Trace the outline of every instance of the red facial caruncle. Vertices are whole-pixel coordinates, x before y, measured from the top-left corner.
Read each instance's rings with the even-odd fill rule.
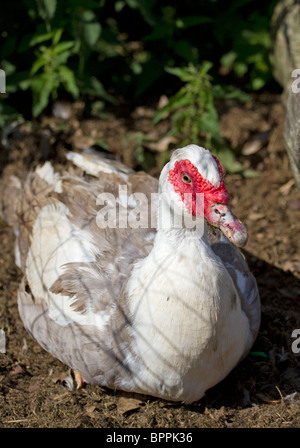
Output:
[[[201,217],[202,213],[202,203],[199,205],[199,194],[203,195],[203,210],[205,218],[212,226],[217,228],[234,244],[239,247],[244,247],[247,242],[248,236],[246,228],[235,216],[231,211],[229,204],[229,195],[225,187],[223,180],[223,171],[217,158],[212,156],[216,162],[218,167],[220,178],[219,186],[216,187],[201,175],[195,166],[187,159],[176,161],[174,165],[174,169],[170,170],[168,179],[175,191],[181,198],[185,206],[193,216]]]
[[[201,175],[195,166],[187,159],[176,161],[173,170],[170,170],[168,180],[173,185],[174,191],[180,195],[183,202],[192,215],[196,217],[197,211],[197,193],[203,193],[204,197],[204,214],[206,217],[209,205],[213,203],[226,204],[229,202],[229,195],[224,185],[223,179],[223,171],[217,158],[213,156],[218,166],[221,181],[219,186],[216,187]]]

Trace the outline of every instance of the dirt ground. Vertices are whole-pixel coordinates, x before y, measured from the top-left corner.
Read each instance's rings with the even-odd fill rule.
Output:
[[[237,174],[226,174],[226,185],[232,196],[232,207],[235,213],[247,226],[250,236],[245,255],[258,282],[262,305],[262,321],[259,335],[251,352],[244,361],[233,370],[225,380],[210,390],[202,400],[189,406],[169,403],[155,398],[115,392],[96,386],[87,385],[78,391],[72,386],[72,378],[66,367],[43,350],[25,331],[18,314],[16,296],[21,275],[14,263],[12,230],[1,220],[0,227],[0,327],[6,334],[6,352],[0,354],[0,427],[11,428],[45,427],[58,428],[96,427],[101,428],[195,428],[210,427],[279,428],[300,427],[300,355],[292,352],[292,331],[300,327],[300,194],[294,184],[283,142],[282,133],[285,113],[279,96],[265,94],[257,97],[252,105],[241,105],[232,101],[222,105],[220,120],[222,132],[231,146],[240,152],[238,159],[247,167],[257,170],[259,176],[246,179]],[[33,166],[43,158],[51,158],[59,169],[65,164],[64,154],[69,149],[79,150],[84,147],[105,142],[114,154],[133,167],[138,167],[137,154],[142,155],[138,136],[143,133],[158,140],[168,128],[168,118],[158,126],[152,126],[153,110],[149,107],[139,107],[130,113],[124,110],[115,115],[108,115],[96,120],[85,119],[81,114],[81,105],[76,105],[72,116],[67,122],[51,117],[32,125],[22,124],[2,140],[0,155],[2,168],[12,172]],[[146,156],[155,161],[150,170],[156,176],[168,155],[163,146],[148,148]]]

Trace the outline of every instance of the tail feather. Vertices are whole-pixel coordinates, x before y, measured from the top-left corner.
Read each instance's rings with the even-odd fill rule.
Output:
[[[22,191],[22,183],[20,179],[12,175],[8,177],[4,176],[0,181],[0,189],[1,193],[0,200],[0,217],[10,225],[14,226],[18,223],[17,211],[19,207],[19,204]]]
[[[0,189],[1,193],[0,202],[0,217],[10,225],[14,230],[16,238],[16,246],[15,250],[16,256],[16,263],[23,271],[31,241],[30,238],[34,223],[41,209],[48,201],[50,196],[60,192],[61,188],[60,180],[57,174],[55,174],[52,165],[47,161],[43,166],[39,167],[34,171],[19,178],[13,175],[4,175],[0,181]]]

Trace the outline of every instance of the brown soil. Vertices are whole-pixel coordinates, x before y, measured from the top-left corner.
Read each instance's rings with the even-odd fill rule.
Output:
[[[226,174],[226,184],[231,193],[234,212],[247,226],[250,236],[245,255],[258,281],[262,304],[262,322],[260,332],[251,354],[229,374],[227,378],[209,391],[201,401],[188,406],[168,403],[158,399],[110,391],[100,387],[87,385],[80,390],[68,389],[68,369],[41,348],[25,331],[18,314],[16,296],[21,275],[14,263],[13,232],[3,221],[0,225],[0,328],[6,332],[6,353],[0,353],[0,427],[72,427],[129,428],[258,427],[300,427],[300,355],[292,352],[292,331],[300,327],[300,195],[294,184],[282,137],[284,110],[278,97],[264,95],[257,98],[253,105],[245,106],[230,102],[225,105],[221,117],[222,132],[233,148],[244,149],[238,159],[246,166],[259,171],[259,177],[245,179],[239,175]],[[80,104],[66,125],[55,118],[46,118],[30,127],[24,124],[11,133],[0,152],[2,164],[9,173],[33,166],[43,158],[52,158],[59,169],[63,166],[65,149],[84,147],[103,140],[109,145],[113,153],[135,167],[140,132],[146,133],[154,140],[168,129],[168,120],[155,127],[150,122],[154,112],[149,108],[138,108],[132,113],[118,117],[111,115],[98,120],[86,120],[80,117]],[[157,147],[146,152],[152,164],[151,171],[155,176],[168,156],[168,151],[157,152]]]

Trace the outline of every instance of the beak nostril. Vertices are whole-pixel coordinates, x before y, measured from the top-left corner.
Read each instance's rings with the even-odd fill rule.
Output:
[[[218,209],[216,209],[214,210],[216,214],[220,215],[222,217],[226,216],[225,215],[225,213],[221,213]]]
[[[247,231],[243,224],[237,218],[232,212],[229,205],[218,202],[211,205],[211,207],[209,203],[205,212],[205,216],[208,222],[214,227],[218,228],[225,236],[228,240],[232,242],[235,246],[239,247],[243,247],[247,244],[248,236]]]

